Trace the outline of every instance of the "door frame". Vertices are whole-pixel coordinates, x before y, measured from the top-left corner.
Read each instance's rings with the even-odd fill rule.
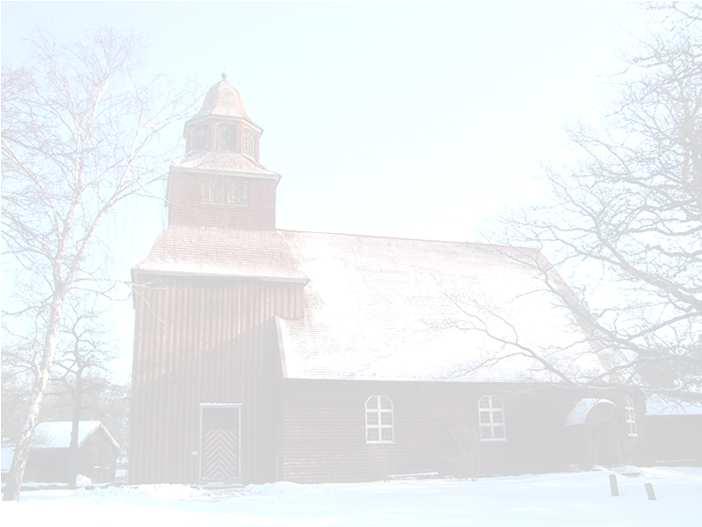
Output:
[[[201,402],[199,405],[199,433],[198,442],[199,446],[198,477],[198,481],[205,483],[218,483],[211,481],[205,481],[203,478],[203,462],[204,458],[203,445],[203,411],[208,408],[236,408],[238,417],[237,442],[237,456],[238,482],[243,481],[242,472],[242,413],[243,403],[239,402],[222,403],[208,402]]]

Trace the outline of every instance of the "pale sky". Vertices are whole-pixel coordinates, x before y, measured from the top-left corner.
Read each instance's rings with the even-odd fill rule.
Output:
[[[37,27],[51,32],[60,40],[71,41],[87,31],[107,25],[146,36],[149,47],[144,50],[144,71],[148,74],[165,74],[179,84],[193,79],[206,90],[224,72],[241,93],[251,118],[265,129],[261,142],[261,160],[266,167],[283,175],[278,190],[278,226],[282,228],[480,241],[500,214],[539,201],[544,193],[543,166],[567,164],[573,157],[563,130],[579,122],[594,123],[610,106],[625,55],[636,48],[648,29],[643,12],[634,2],[517,1],[450,2],[110,3],[2,3],[2,58],[5,65],[21,65],[28,55],[25,40]],[[163,206],[151,201],[113,221],[113,276],[128,281],[130,268],[144,257],[166,221]],[[131,355],[133,314],[129,301],[116,305],[113,316],[119,356],[118,377],[127,379]],[[170,131],[176,141],[181,128]]]

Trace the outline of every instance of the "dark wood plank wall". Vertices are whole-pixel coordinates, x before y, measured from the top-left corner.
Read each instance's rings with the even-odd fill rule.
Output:
[[[79,448],[79,473],[90,478],[95,483],[114,481],[116,459],[119,453],[112,442],[108,439],[104,433],[97,433],[86,438]],[[48,482],[67,482],[69,478],[71,453],[69,448],[34,448],[30,450],[25,476],[27,481]]]
[[[613,389],[592,390],[545,385],[346,381],[282,380],[273,317],[297,318],[303,315],[302,285],[259,281],[169,278],[144,275],[135,277],[135,330],[129,474],[132,482],[194,482],[199,473],[199,431],[199,403],[242,403],[242,475],[245,481],[284,479],[299,481],[370,480],[403,473],[442,472],[510,473],[560,469],[578,460],[576,444],[563,429],[565,417],[580,397],[595,396],[621,401],[624,391]],[[372,394],[387,394],[395,402],[396,442],[392,445],[366,445],[364,435],[364,401]],[[484,394],[502,394],[506,405],[508,442],[504,443],[478,443],[475,437],[478,398]],[[465,441],[472,442],[466,454]]]
[[[169,180],[168,210],[169,216],[169,225],[182,225],[224,227],[231,227],[239,229],[274,229],[276,214],[276,191],[277,181],[270,179],[242,178],[248,186],[249,207],[224,206],[219,204],[202,203],[198,200],[193,200],[193,196],[199,196],[200,190],[200,182],[208,176],[201,176],[194,178],[192,174],[171,173]]]
[[[324,481],[356,481],[381,479],[391,475],[434,472],[446,474],[489,474],[562,469],[580,460],[579,444],[570,439],[564,424],[569,411],[581,397],[604,396],[616,401],[623,401],[623,392],[616,390],[591,390],[549,385],[381,382],[365,381],[325,381],[285,380],[282,387],[282,435],[279,463],[280,479],[305,482]],[[364,405],[367,396],[384,393],[393,400],[395,412],[395,444],[365,444]],[[504,399],[507,424],[507,442],[481,443],[477,439],[478,398],[486,394],[501,395]]]
[[[80,448],[80,473],[89,477],[94,483],[103,482],[110,482],[114,480],[117,456],[119,455],[119,451],[107,436],[104,431],[100,430],[99,432],[86,438]]]
[[[653,415],[645,417],[642,429],[646,439],[643,454],[646,464],[657,464],[702,465],[702,415]]]
[[[199,409],[200,403],[242,403],[242,476],[247,481],[269,480],[275,478],[275,411],[277,400],[275,384],[279,375],[274,316],[297,319],[302,313],[302,284],[285,284],[260,281],[173,278],[139,275],[135,277],[135,331],[130,428],[130,482],[193,482],[199,478]]]

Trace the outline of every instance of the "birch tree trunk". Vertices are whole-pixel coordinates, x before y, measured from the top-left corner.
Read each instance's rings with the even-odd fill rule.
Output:
[[[49,326],[46,333],[46,342],[42,356],[37,377],[32,392],[32,396],[22,433],[16,445],[11,468],[7,476],[6,486],[3,495],[3,500],[18,500],[21,486],[28,461],[34,429],[37,423],[47,385],[49,380],[52,361],[56,351],[59,328],[63,306],[64,298],[61,293],[52,303]]]
[[[3,325],[9,338],[3,338],[3,350],[12,347],[14,356],[22,358],[32,388],[28,409],[3,496],[5,500],[18,500],[31,446],[32,435],[40,415],[42,404],[59,348],[63,348],[61,329],[67,315],[64,308],[85,294],[110,300],[109,293],[119,282],[101,273],[108,245],[100,239],[101,226],[120,204],[131,199],[148,197],[154,190],[153,185],[162,182],[175,143],[166,149],[160,140],[162,133],[189,115],[195,99],[190,89],[179,89],[162,77],[144,79],[135,69],[136,55],[143,47],[136,38],[104,28],[72,44],[58,44],[43,34],[33,39],[33,62],[16,67],[2,67],[2,232],[5,249],[2,256],[11,258],[6,267],[13,273],[7,306],[3,307]]]
[[[68,479],[67,483],[74,488],[77,486],[77,479],[80,472],[80,455],[79,430],[81,418],[82,404],[82,371],[79,369],[76,375],[73,396],[73,404],[71,432],[68,474]]]

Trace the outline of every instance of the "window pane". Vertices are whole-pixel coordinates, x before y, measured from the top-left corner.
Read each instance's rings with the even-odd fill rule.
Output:
[[[227,186],[227,190],[226,201],[229,203],[242,206],[246,206],[248,203],[248,185],[244,182],[230,182]]]
[[[490,417],[489,412],[483,411],[479,412],[480,422],[482,424],[489,424],[490,422]]]
[[[366,401],[366,405],[365,406],[367,410],[374,410],[378,409],[378,397],[376,396],[372,396]]]
[[[638,432],[636,423],[635,422],[632,422],[628,423],[628,434],[632,436],[637,435]]]
[[[504,426],[500,425],[497,425],[493,427],[493,432],[494,438],[500,439],[504,439],[505,437],[505,430]]]
[[[503,423],[504,421],[504,415],[502,411],[496,411],[498,412],[493,412],[493,422],[496,423]]]
[[[218,201],[222,201],[221,186],[222,185],[218,185],[216,180],[206,179],[200,183],[200,197],[202,202],[209,203],[214,203]]]
[[[489,427],[481,426],[480,429],[480,435],[481,439],[488,439],[492,438],[492,429]]]
[[[394,419],[392,402],[388,397],[380,395],[375,395],[368,398],[365,403],[366,442],[372,442],[385,441],[389,442],[393,440],[393,429]]]
[[[490,408],[490,401],[489,397],[485,396],[479,400],[479,407],[482,408],[486,408],[484,409]]]
[[[499,409],[503,408],[502,402],[500,398],[496,397],[492,397],[492,401],[491,399],[493,409]]]

